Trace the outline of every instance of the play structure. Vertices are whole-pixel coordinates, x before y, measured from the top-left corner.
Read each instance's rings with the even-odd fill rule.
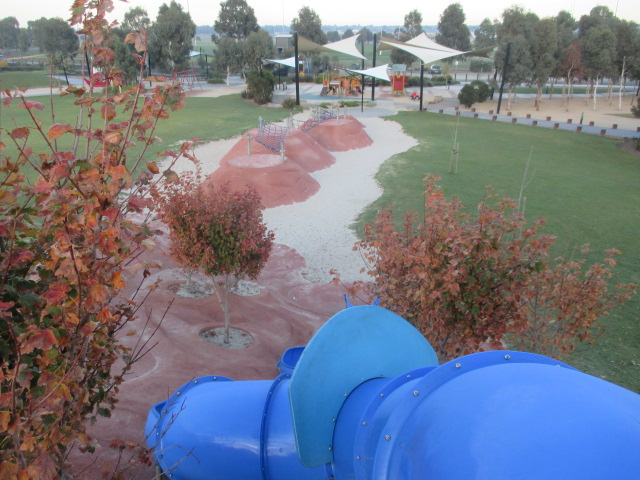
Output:
[[[406,65],[402,64],[392,65],[392,74],[390,78],[391,82],[393,96],[405,96],[405,88],[408,79],[406,75]]]
[[[640,395],[581,372],[551,358],[514,351],[490,351],[467,356],[439,365],[430,343],[404,319],[376,305],[347,308],[328,320],[306,346],[286,350],[279,364],[281,373],[275,380],[235,381],[219,376],[206,376],[186,382],[170,398],[151,407],[146,426],[147,442],[161,471],[171,479],[187,479],[366,480],[430,478],[449,479],[636,478],[640,469]]]
[[[330,95],[343,97],[346,96],[360,96],[362,93],[362,82],[360,77],[345,72],[345,74],[336,75],[331,72],[323,74],[323,86],[320,95],[322,96],[326,96]]]
[[[180,83],[184,87],[182,88],[192,89],[196,87],[202,88],[202,87],[194,70],[184,70],[186,71],[174,72],[173,77],[174,82]]]

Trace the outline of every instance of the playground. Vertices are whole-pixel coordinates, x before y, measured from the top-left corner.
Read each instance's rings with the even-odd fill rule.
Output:
[[[264,217],[269,227],[275,231],[277,244],[262,274],[246,296],[231,296],[232,327],[251,333],[252,343],[242,350],[225,349],[200,339],[201,331],[220,325],[221,311],[211,297],[189,298],[174,295],[175,285],[185,281],[179,268],[166,254],[167,236],[159,237],[156,249],[148,259],[162,260],[164,268],[147,279],[148,284],[160,280],[160,289],[152,293],[141,319],[152,313],[155,320],[166,307],[171,306],[162,322],[146,325],[143,336],[156,346],[138,363],[121,388],[120,401],[111,419],[99,421],[90,431],[101,444],[99,466],[116,457],[117,453],[107,448],[111,439],[118,438],[140,444],[144,442],[143,426],[150,404],[166,398],[189,379],[214,374],[239,380],[272,379],[278,374],[277,364],[283,352],[292,346],[305,345],[322,324],[344,307],[343,288],[329,283],[331,278],[327,266],[339,269],[344,282],[363,278],[360,255],[350,248],[357,239],[350,227],[360,212],[382,193],[374,177],[384,161],[417,145],[416,140],[405,133],[397,122],[384,120],[399,110],[416,110],[416,104],[407,97],[394,96],[382,89],[376,89],[381,95],[375,106],[352,108],[338,117],[327,118],[305,131],[315,121],[312,108],[294,116],[295,124],[263,125],[263,130],[276,127],[287,129],[283,162],[279,145],[261,138],[260,125],[244,135],[199,146],[196,151],[209,182],[251,182],[261,190],[267,208]],[[193,88],[191,96],[215,96],[240,91],[239,87]],[[137,465],[140,478],[152,478],[154,468]],[[191,168],[191,164],[185,161],[176,170]],[[453,90],[449,99],[445,98],[440,105],[453,102]],[[88,459],[79,456],[75,464],[79,466]],[[367,302],[371,299],[356,299],[354,303]],[[447,97],[446,89],[436,94]],[[125,339],[134,343],[137,335]]]

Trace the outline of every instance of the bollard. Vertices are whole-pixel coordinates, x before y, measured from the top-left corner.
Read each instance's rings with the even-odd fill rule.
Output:
[[[511,122],[512,124],[516,124],[517,122],[517,118],[513,117],[515,118],[512,118]]]
[[[510,111],[508,111],[507,114],[507,116],[511,117],[512,116],[512,112]]]
[[[478,118],[478,113],[474,113],[473,117],[474,119]]]
[[[492,116],[492,121],[496,121],[497,120],[497,116],[495,115]]]
[[[576,132],[576,133],[580,133],[582,131],[582,127],[580,124],[578,127],[577,125]]]
[[[589,124],[589,126],[594,126],[594,121],[590,121]]]
[[[494,112],[494,110],[489,110],[489,114],[492,115]]]
[[[554,127],[552,128],[557,129],[559,128],[559,123],[554,123]]]
[[[471,110],[471,112],[476,112],[476,108],[474,107],[472,107]]]
[[[570,117],[567,121],[568,124],[572,124],[572,120]]]
[[[443,114],[443,109],[439,109],[439,113],[442,114]]]
[[[529,114],[526,114],[526,118],[529,119],[531,118],[531,114],[527,113]]]
[[[282,140],[281,139],[280,144],[281,162],[284,163],[285,161],[285,153],[284,140]]]
[[[537,126],[538,122],[537,120],[533,120],[532,122],[532,126],[535,126],[533,127]]]
[[[601,136],[605,136],[606,134],[606,129],[601,129],[600,134]]]
[[[615,129],[617,129],[618,125],[617,124],[613,124],[612,128]]]
[[[251,137],[249,136],[247,136],[247,155],[250,156],[252,155],[251,148]]]
[[[551,121],[551,116],[547,116],[546,119],[546,121]]]
[[[456,111],[456,116],[460,116],[461,112],[460,111]]]

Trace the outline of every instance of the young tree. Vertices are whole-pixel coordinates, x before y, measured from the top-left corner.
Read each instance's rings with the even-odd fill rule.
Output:
[[[79,47],[79,39],[74,29],[69,26],[66,22],[58,18],[52,18],[50,19],[43,18],[29,23],[33,31],[33,37],[34,43],[48,56],[51,65],[60,65],[66,58],[71,58],[77,54]]]
[[[466,17],[460,3],[453,3],[448,6],[441,15],[438,25],[438,33],[435,38],[436,42],[451,48],[462,51],[469,51],[471,47],[470,36],[470,32],[465,23]]]
[[[473,45],[475,49],[479,49],[487,47],[496,46],[497,42],[496,26],[490,19],[486,18],[481,22],[479,27],[475,30],[474,41]]]
[[[592,91],[593,109],[595,110],[597,106],[597,91],[601,77],[613,76],[615,69],[614,60],[616,55],[615,44],[616,40],[613,32],[605,23],[588,30],[581,39],[582,47],[582,57],[583,63]],[[585,103],[587,99],[585,96]]]
[[[582,62],[582,48],[580,43],[577,39],[568,48],[564,57],[560,68],[560,72],[565,79],[565,87],[563,87],[563,97],[566,96],[566,104],[568,109],[569,100],[572,94],[572,84],[574,79],[581,79],[584,75],[584,68]]]
[[[371,293],[381,299],[381,303],[415,325],[431,343],[442,361],[483,349],[514,348],[555,356],[571,351],[577,342],[591,339],[593,324],[612,307],[627,298],[635,289],[635,285],[619,285],[612,291],[609,286],[614,251],[607,253],[604,262],[585,268],[584,261],[551,259],[550,252],[555,237],[541,234],[542,220],[528,227],[512,201],[506,198],[489,205],[490,197],[479,205],[476,214],[467,213],[459,200],[448,200],[436,184],[437,177],[427,177],[423,217],[410,213],[404,215],[404,225],[398,228],[392,211],[381,212],[373,223],[366,226],[364,239],[358,245],[370,263],[373,280]]]
[[[123,30],[128,33],[144,30],[148,30],[151,26],[151,21],[146,10],[141,7],[137,6],[131,8],[125,13],[122,25]]]
[[[171,243],[170,252],[179,263],[189,268],[200,270],[212,278],[215,292],[224,315],[225,329],[225,343],[229,343],[230,316],[229,305],[230,288],[242,277],[256,279],[270,255],[274,236],[273,232],[268,231],[262,220],[262,207],[258,193],[250,188],[244,192],[233,192],[227,184],[217,187],[204,187],[198,173],[185,175],[175,182],[167,184],[159,193],[160,217],[169,227]]]
[[[160,170],[156,162],[144,159],[146,148],[156,141],[157,122],[183,106],[184,94],[180,86],[167,84],[146,92],[140,82],[133,88],[112,97],[109,89],[95,97],[93,90],[70,86],[65,91],[78,110],[71,120],[57,117],[53,99],[47,106],[6,89],[2,112],[13,120],[4,122],[0,131],[0,409],[0,478],[35,478],[45,480],[69,477],[65,463],[72,443],[84,451],[94,448],[85,426],[99,415],[108,417],[117,399],[118,389],[131,365],[143,352],[124,347],[117,335],[135,319],[143,300],[123,291],[129,272],[139,271],[142,278],[150,267],[139,260],[153,234],[146,211],[154,207],[147,194]],[[102,34],[114,26],[104,18],[111,2],[102,0],[75,0],[71,22],[92,35],[86,35],[82,46],[94,62],[100,65],[108,86],[122,86],[122,75],[111,67],[112,54]],[[135,33],[126,40],[136,45],[142,74],[146,47],[144,36]],[[18,124],[12,107],[24,109],[31,120],[28,124]],[[189,147],[186,143],[180,150],[189,157]],[[131,291],[145,292],[132,286]]]
[[[416,37],[423,32],[422,25],[422,14],[417,10],[411,10],[404,18],[403,28],[399,30],[397,35],[399,40],[404,42]],[[394,64],[403,64],[410,65],[416,58],[415,56],[401,49],[393,49],[390,56],[391,60]]]
[[[153,58],[159,66],[173,72],[187,68],[190,57],[192,42],[196,27],[188,12],[184,12],[181,5],[172,0],[170,5],[164,4],[160,6],[156,20],[152,27],[154,35],[152,44],[150,46]]]
[[[549,98],[553,97],[555,81],[557,77],[563,77],[562,65],[567,53],[568,48],[574,41],[576,37],[575,33],[576,25],[576,21],[568,11],[560,11],[555,18],[556,26],[556,49],[554,53],[554,66],[551,74],[552,78],[552,85],[549,94]],[[566,83],[563,87],[565,89]]]
[[[265,30],[261,29],[256,32],[251,33],[243,44],[243,56],[245,60],[245,64],[248,65],[251,70],[256,70],[261,71],[265,59],[273,58],[275,54],[275,49],[272,37]]]
[[[548,80],[556,65],[556,61],[554,55],[557,51],[557,27],[556,20],[551,18],[539,20],[535,25],[530,43],[530,51],[532,67],[531,77],[531,81],[537,88],[535,103],[536,110],[540,109],[542,90]]]
[[[259,26],[253,8],[249,6],[245,0],[227,0],[220,3],[220,11],[217,19],[214,24],[214,29],[219,36],[232,38],[238,40],[243,40],[249,37],[250,33],[259,31]]]
[[[228,86],[229,84],[231,74],[238,72],[243,68],[243,54],[242,43],[230,37],[219,37],[217,44],[217,49],[216,54],[214,57],[214,67],[217,71],[226,73]]]
[[[301,36],[306,38],[314,42],[322,45],[327,43],[327,37],[322,28],[322,23],[319,16],[314,10],[307,6],[303,6],[298,12],[298,16],[293,19],[291,25],[291,31],[296,32]]]
[[[6,17],[0,20],[0,50],[15,49],[18,47],[18,43],[20,27],[18,20],[14,17]]]
[[[502,72],[507,44],[511,42],[509,67],[507,73],[509,89],[508,110],[511,106],[513,89],[521,83],[529,80],[532,70],[532,61],[529,47],[533,32],[534,26],[538,21],[538,17],[534,14],[525,12],[521,6],[515,6],[504,10],[502,16],[503,20],[497,30],[499,47],[494,57],[496,67]]]

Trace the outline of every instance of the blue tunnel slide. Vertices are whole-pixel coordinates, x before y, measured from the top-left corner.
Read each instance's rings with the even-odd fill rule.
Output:
[[[220,376],[205,376],[184,384],[170,398],[151,407],[146,426],[147,442],[161,471],[170,479],[244,480],[449,479],[640,479],[640,395],[543,356],[513,351],[496,351],[473,354],[439,365],[434,351],[421,334],[402,318],[376,305],[348,308],[335,315],[316,333],[307,346],[288,349],[279,364],[282,374],[272,381],[236,381]]]

